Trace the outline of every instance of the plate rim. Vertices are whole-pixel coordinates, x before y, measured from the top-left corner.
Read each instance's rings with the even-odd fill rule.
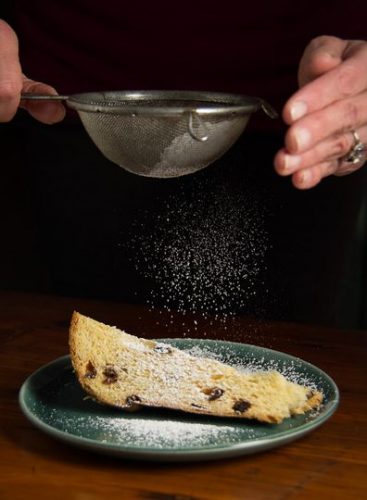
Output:
[[[40,373],[57,364],[71,363],[71,359],[69,354],[61,356],[41,366],[29,375],[23,382],[19,391],[18,400],[19,406],[26,418],[39,429],[52,437],[79,447],[91,449],[96,452],[127,457],[160,461],[167,459],[176,459],[176,461],[211,459],[256,453],[288,443],[304,436],[319,427],[334,414],[340,403],[340,391],[332,377],[315,365],[296,356],[277,350],[252,344],[212,339],[176,338],[156,338],[152,339],[161,342],[194,342],[194,344],[213,344],[246,348],[265,351],[271,354],[284,356],[290,360],[300,362],[313,370],[329,383],[332,389],[334,397],[328,401],[328,406],[322,414],[298,427],[285,430],[273,437],[259,437],[252,440],[210,447],[193,448],[183,447],[178,448],[138,447],[124,446],[120,443],[102,442],[86,437],[68,433],[45,422],[35,413],[30,409],[25,400],[25,396],[29,385]]]

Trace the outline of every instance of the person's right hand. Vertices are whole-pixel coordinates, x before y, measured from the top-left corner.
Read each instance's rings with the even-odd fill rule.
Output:
[[[11,120],[17,112],[18,106],[26,109],[35,118],[43,123],[50,124],[61,121],[65,115],[65,108],[61,102],[45,101],[38,102],[32,101],[21,101],[21,93],[25,92],[49,94],[57,94],[56,90],[52,87],[48,85],[28,79],[22,72],[18,52],[18,40],[16,35],[12,28],[4,21],[0,19],[0,122],[6,122]]]

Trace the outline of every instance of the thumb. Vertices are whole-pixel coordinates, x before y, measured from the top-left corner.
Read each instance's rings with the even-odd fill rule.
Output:
[[[348,43],[347,41],[331,36],[320,36],[311,41],[305,50],[301,59],[298,72],[298,79],[300,88],[318,77],[338,66],[343,60],[343,55]]]

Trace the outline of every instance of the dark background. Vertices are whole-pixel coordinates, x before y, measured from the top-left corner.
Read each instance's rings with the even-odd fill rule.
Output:
[[[170,197],[194,196],[197,182],[207,184],[214,197],[218,188],[224,184],[228,192],[242,189],[246,196],[264,205],[262,228],[268,233],[270,243],[266,258],[266,268],[259,277],[256,300],[248,303],[242,312],[271,318],[355,328],[365,326],[364,308],[365,298],[365,240],[364,195],[366,188],[366,174],[365,169],[345,178],[329,178],[313,190],[302,192],[294,189],[289,180],[277,177],[272,168],[272,158],[280,143],[279,138],[248,132],[219,162],[192,176],[170,180],[160,180],[137,177],[103,159],[80,126],[59,125],[48,127],[21,115],[13,123],[0,125],[0,138],[2,157],[1,207],[2,231],[0,284],[2,288],[28,290],[144,302],[152,285],[133,265],[136,245],[129,246],[129,238],[136,239],[131,229],[150,232]]]
[[[327,179],[314,189],[304,192],[294,189],[289,180],[278,177],[272,169],[273,156],[282,143],[283,127],[276,133],[258,133],[260,117],[254,117],[243,137],[221,160],[199,173],[185,178],[166,180],[146,179],[132,175],[104,159],[87,136],[78,120],[49,127],[38,123],[21,111],[12,123],[0,124],[1,177],[0,190],[0,206],[2,235],[0,249],[0,288],[94,297],[135,302],[145,302],[154,283],[134,268],[134,253],[136,249],[129,241],[135,240],[134,231],[150,232],[171,197],[193,196],[198,184],[205,185],[215,194],[223,185],[228,193],[241,191],[250,199],[255,199],[263,208],[262,227],[269,236],[269,248],[266,254],[266,264],[258,277],[256,298],[248,301],[238,312],[262,317],[350,328],[365,328],[366,281],[365,214],[366,170],[362,169],[351,176]],[[5,1],[0,8],[0,17],[12,20]]]

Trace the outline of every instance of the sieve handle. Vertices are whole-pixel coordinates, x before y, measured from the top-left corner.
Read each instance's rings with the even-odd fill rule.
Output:
[[[208,130],[205,124],[199,115],[196,111],[191,111],[189,115],[188,129],[190,134],[192,138],[200,142],[204,142],[208,140],[209,136]],[[200,133],[199,126],[203,134]]]
[[[43,101],[47,100],[54,101],[64,101],[69,99],[69,96],[65,95],[54,95],[46,94],[26,93],[22,93],[21,96],[21,100],[38,100]]]
[[[268,102],[263,99],[259,99],[259,101],[261,108],[265,113],[268,116],[273,119],[275,119],[279,118],[279,114],[278,113],[274,108],[274,107],[269,104]]]

